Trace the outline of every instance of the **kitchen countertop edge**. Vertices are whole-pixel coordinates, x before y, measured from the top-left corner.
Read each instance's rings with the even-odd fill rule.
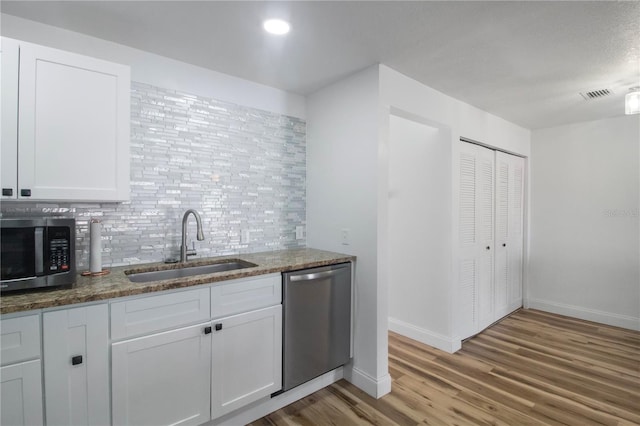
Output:
[[[98,277],[86,277],[78,275],[76,283],[70,287],[28,292],[2,294],[0,298],[0,314],[6,314],[99,301],[156,292],[217,283],[235,279],[337,264],[356,260],[356,256],[309,248],[265,252],[241,254],[191,260],[189,266],[205,265],[237,259],[256,264],[258,266],[248,268],[203,275],[144,283],[131,283],[126,275],[133,273],[180,268],[181,264],[168,264],[160,263],[119,266],[110,269],[110,274]]]

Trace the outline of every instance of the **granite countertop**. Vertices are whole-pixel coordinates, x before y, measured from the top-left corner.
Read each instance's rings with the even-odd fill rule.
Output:
[[[70,287],[27,292],[15,294],[9,293],[0,296],[0,314],[5,314],[31,310],[89,302],[160,291],[187,287],[271,273],[277,273],[346,262],[355,260],[355,256],[307,248],[234,255],[192,260],[188,262],[188,266],[198,266],[238,259],[255,264],[258,266],[243,269],[144,283],[131,283],[127,277],[128,274],[135,273],[180,268],[183,264],[170,264],[158,263],[115,267],[110,269],[110,274],[98,277],[85,277],[78,275],[76,283]]]

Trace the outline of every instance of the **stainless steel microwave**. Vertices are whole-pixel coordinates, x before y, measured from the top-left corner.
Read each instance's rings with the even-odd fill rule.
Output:
[[[59,286],[73,284],[76,278],[75,259],[75,219],[71,218],[38,217],[34,218],[0,218],[0,288],[2,292],[35,288]]]

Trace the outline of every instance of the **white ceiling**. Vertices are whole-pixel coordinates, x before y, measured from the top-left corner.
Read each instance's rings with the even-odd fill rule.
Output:
[[[531,129],[615,116],[623,114],[623,97],[630,87],[640,85],[640,2],[524,1],[517,2],[345,1],[252,2],[234,1],[3,1],[0,8],[4,13],[87,34],[304,95],[375,63],[382,63],[444,93]],[[270,17],[283,17],[291,22],[292,30],[287,37],[270,36],[262,31],[260,22]],[[614,95],[586,102],[578,93],[603,88],[612,90]]]

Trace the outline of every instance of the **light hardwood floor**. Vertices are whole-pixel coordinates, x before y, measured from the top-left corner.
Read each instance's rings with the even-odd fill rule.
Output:
[[[393,382],[391,393],[376,401],[346,381],[342,380],[303,399],[254,422],[254,426],[275,425],[478,425],[640,425],[640,333],[533,310],[520,310],[464,343],[462,349],[453,355],[438,350],[393,333],[389,333],[389,367]]]

